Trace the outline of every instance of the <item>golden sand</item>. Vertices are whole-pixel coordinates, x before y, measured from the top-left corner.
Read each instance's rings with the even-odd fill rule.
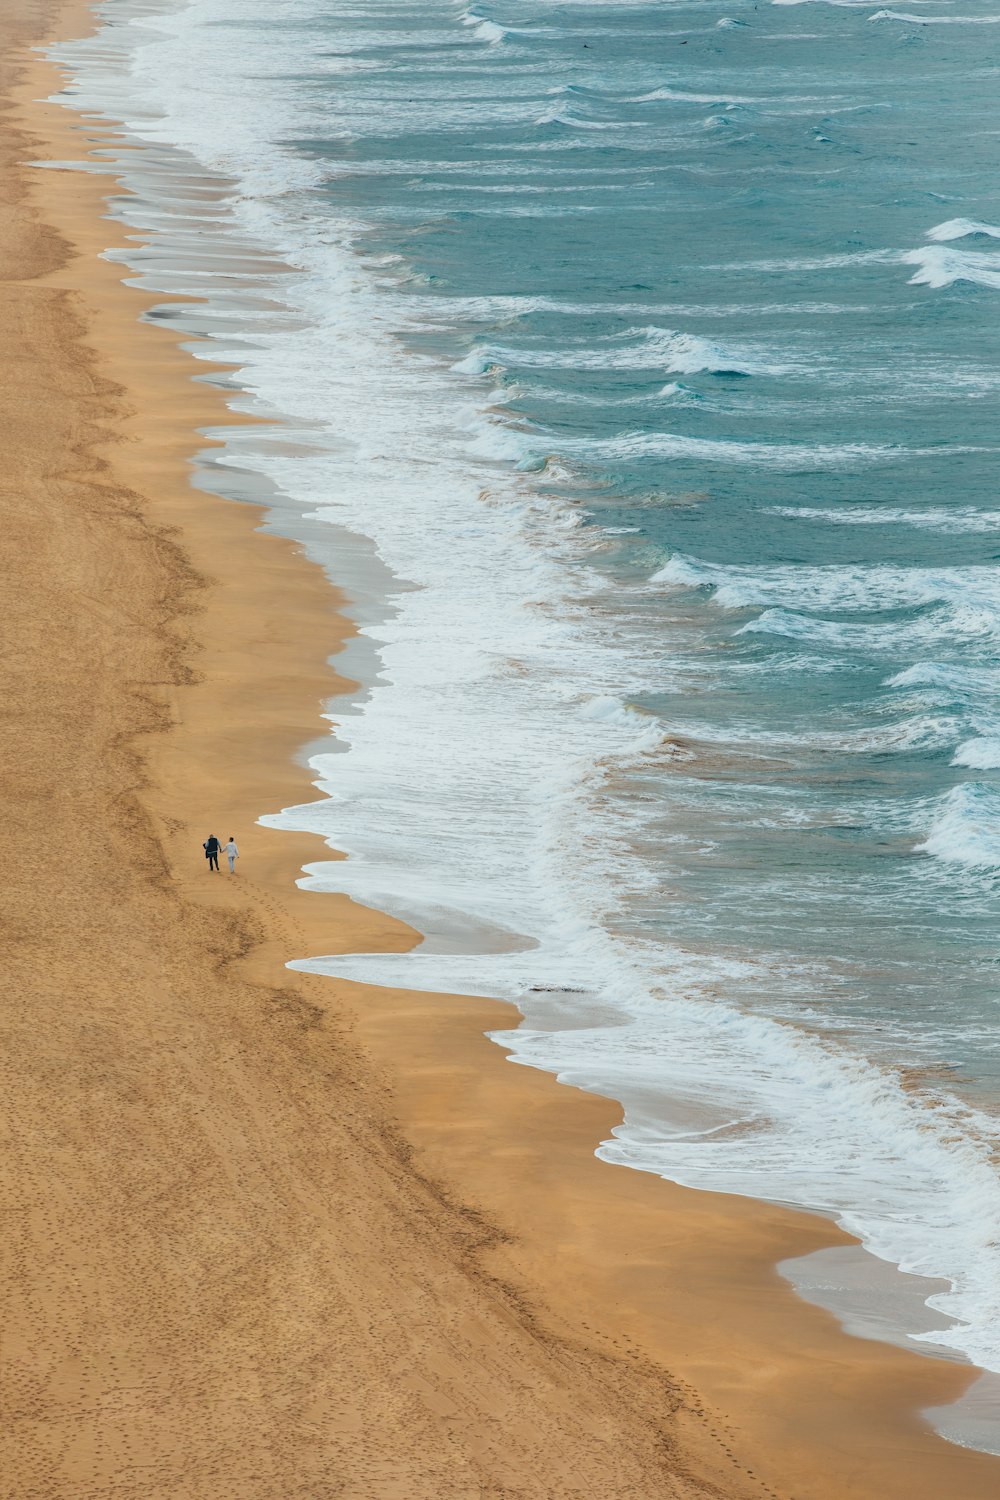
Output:
[[[148,300],[97,255],[117,233],[102,216],[107,177],[26,168],[30,159],[74,160],[100,132],[40,100],[59,84],[30,44],[88,28],[86,8],[53,0],[9,0],[0,19],[0,323],[3,540],[0,764],[6,796],[2,838],[5,995],[2,1009],[2,1493],[14,1500],[480,1500],[611,1500],[976,1499],[1000,1492],[1000,1461],[944,1444],[916,1415],[961,1393],[970,1371],[843,1335],[831,1317],[798,1301],[776,1275],[777,1260],[845,1240],[823,1220],[679,1188],[599,1162],[592,1151],[620,1117],[616,1107],[507,1062],[482,1031],[514,1023],[508,1006],[379,990],[288,973],[286,960],[311,953],[412,946],[411,930],[342,898],[297,890],[300,864],[324,853],[317,840],[258,828],[257,817],[312,795],[293,753],[320,731],[319,708],[337,685],[326,659],[347,632],[331,588],[294,545],[259,533],[259,512],[200,494],[188,483],[196,429],[226,420],[224,406],[168,332],[136,321]],[[210,829],[241,844],[240,875],[207,876],[200,843]]]

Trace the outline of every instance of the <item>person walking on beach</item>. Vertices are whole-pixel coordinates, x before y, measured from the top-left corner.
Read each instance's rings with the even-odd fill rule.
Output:
[[[229,841],[224,847],[224,851],[228,859],[230,874],[235,873],[235,862],[239,855],[238,848],[233,835],[230,835]]]
[[[209,863],[210,872],[214,870],[215,872],[219,872],[219,860],[220,843],[216,835],[210,835],[204,844],[205,855]]]

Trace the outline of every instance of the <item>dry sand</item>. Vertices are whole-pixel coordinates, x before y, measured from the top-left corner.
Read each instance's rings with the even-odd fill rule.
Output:
[[[255,828],[258,815],[311,795],[292,754],[319,731],[319,708],[336,684],[325,659],[345,633],[331,588],[293,545],[258,533],[259,513],[197,493],[188,482],[196,427],[220,422],[223,406],[167,332],[136,322],[147,301],[96,255],[119,231],[100,217],[107,178],[21,167],[20,162],[81,157],[85,131],[66,111],[34,102],[57,83],[28,45],[85,30],[87,10],[55,0],[9,0],[0,19],[0,322],[3,540],[0,764],[7,800],[0,832],[5,922],[2,1090],[2,1494],[12,1500],[285,1500],[473,1500],[482,1497],[696,1500],[993,1497],[1000,1491],[1000,1461],[946,1445],[917,1418],[917,1408],[955,1398],[970,1378],[961,1368],[843,1336],[830,1316],[799,1303],[772,1270],[777,1259],[843,1240],[826,1222],[735,1199],[690,1193],[595,1160],[592,1149],[619,1117],[615,1107],[508,1064],[481,1031],[512,1022],[507,1006],[373,990],[288,973],[284,960],[311,952],[412,945],[409,929],[340,898],[298,892],[293,878],[318,841]],[[241,875],[208,877],[199,845],[209,830],[238,835]]]

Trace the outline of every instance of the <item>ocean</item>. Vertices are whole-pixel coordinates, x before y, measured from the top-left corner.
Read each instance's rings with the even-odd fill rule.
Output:
[[[525,1022],[498,1037],[518,1061],[624,1103],[626,1116],[600,1155],[690,1186],[758,1197],[831,1215],[867,1247],[871,1276],[837,1265],[785,1268],[804,1294],[827,1300],[853,1328],[1000,1373],[1000,601],[998,469],[1000,225],[994,12],[981,0],[924,0],[898,12],[855,0],[535,0],[490,0],[474,10],[439,0],[104,0],[97,36],[55,50],[70,79],[60,99],[91,122],[123,120],[127,131],[102,156],[114,180],[108,252],[133,284],[186,297],[148,315],[190,334],[195,357],[229,362],[232,405],[282,420],[233,430],[200,460],[198,483],[236,499],[267,499],[271,528],[296,537],[346,591],[361,632],[337,664],[363,686],[329,705],[330,733],[307,748],[319,799],[261,821],[320,834],[348,860],[315,860],[302,882],[403,916],[426,936],[413,954],[296,960],[292,966],[369,982],[513,999]],[[988,1409],[954,1436],[1000,1449],[1000,1425]]]

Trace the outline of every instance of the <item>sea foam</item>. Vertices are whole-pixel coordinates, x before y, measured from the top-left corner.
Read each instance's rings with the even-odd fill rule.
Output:
[[[1000,228],[983,222],[966,218],[956,218],[941,223],[928,230],[926,237],[937,242],[950,242],[961,238],[972,237],[1000,238]]]

